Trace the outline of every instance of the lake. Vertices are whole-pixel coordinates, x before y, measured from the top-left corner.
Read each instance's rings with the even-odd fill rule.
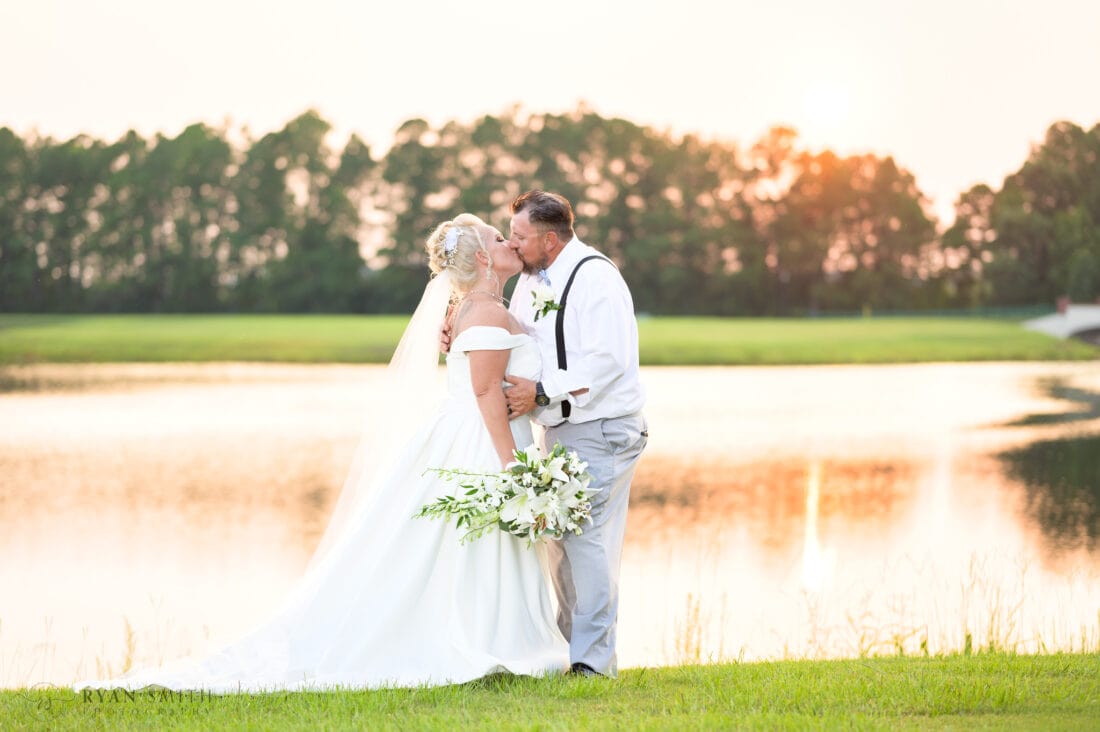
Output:
[[[619,657],[621,667],[721,660],[935,653],[994,647],[1026,652],[1100,649],[1100,368],[1094,363],[979,363],[881,366],[644,368],[651,439],[633,485],[621,583]],[[75,680],[209,649],[245,630],[288,592],[310,558],[361,434],[385,428],[377,410],[400,409],[400,396],[374,393],[375,366],[223,364],[41,365],[0,369],[0,688]]]

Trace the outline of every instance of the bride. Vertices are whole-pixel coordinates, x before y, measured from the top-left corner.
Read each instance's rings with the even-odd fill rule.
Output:
[[[569,665],[568,645],[557,626],[545,573],[545,554],[526,548],[522,539],[497,530],[465,545],[451,522],[412,518],[420,506],[459,488],[426,469],[443,467],[496,472],[512,460],[512,450],[532,443],[531,423],[525,416],[510,421],[502,388],[505,372],[537,380],[541,367],[538,348],[503,306],[503,283],[522,269],[522,262],[499,231],[472,215],[464,214],[439,226],[426,241],[433,277],[396,351],[388,373],[402,389],[425,390],[438,365],[438,334],[449,307],[453,305],[453,338],[447,361],[447,396],[430,417],[405,437],[402,449],[381,453],[383,466],[371,474],[379,456],[378,445],[361,445],[324,536],[301,580],[273,615],[227,646],[207,656],[182,658],[159,668],[138,669],[113,679],[81,681],[73,687],[139,689],[148,685],[216,693],[451,684],[464,682],[495,672],[534,675],[565,671]]]

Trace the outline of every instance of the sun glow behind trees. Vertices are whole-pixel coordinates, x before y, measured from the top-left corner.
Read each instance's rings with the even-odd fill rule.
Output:
[[[0,67],[14,71],[0,75],[0,126],[67,139],[79,133],[113,141],[132,129],[148,139],[159,132],[173,137],[196,120],[213,127],[246,125],[257,136],[276,129],[306,108],[318,109],[345,140],[354,133],[382,154],[400,122],[416,117],[438,127],[449,120],[471,121],[518,103],[538,113],[563,113],[584,99],[600,115],[621,117],[661,130],[713,139],[754,141],[776,125],[793,125],[811,149],[894,157],[915,174],[944,223],[950,223],[955,199],[975,182],[999,180],[1017,168],[1053,120],[1066,119],[1087,127],[1100,117],[1100,95],[1088,93],[1100,61],[1100,4],[1087,0],[1027,0],[906,2],[777,0],[767,3],[717,3],[707,0],[608,2],[556,0],[550,14],[542,6],[494,0],[365,3],[354,0],[317,0],[311,3],[192,0],[185,11],[174,5],[128,0],[76,3],[65,0],[10,0],[0,12]],[[833,86],[849,103],[842,122],[820,108],[836,103],[836,94],[814,103],[821,84]]]
[[[804,92],[803,103],[803,118],[795,122],[794,126],[799,132],[800,138],[812,148],[825,148],[842,151],[849,147],[855,142],[848,133],[850,129],[852,101],[847,90],[840,83],[826,80],[814,83]]]

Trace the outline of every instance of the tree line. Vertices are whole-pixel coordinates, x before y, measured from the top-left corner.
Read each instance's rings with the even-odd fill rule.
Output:
[[[466,210],[507,231],[510,199],[533,186],[560,192],[576,206],[578,235],[616,259],[630,284],[638,311],[665,314],[782,315],[863,309],[910,310],[1046,304],[1065,294],[1081,302],[1100,297],[1100,123],[1087,131],[1069,122],[1055,122],[1024,163],[998,187],[978,184],[958,197],[956,222],[942,233],[913,175],[889,157],[801,150],[794,130],[777,127],[750,146],[667,133],[579,108],[564,114],[523,114],[518,110],[435,127],[418,118],[402,123],[388,152],[377,157],[357,135],[334,148],[327,120],[310,110],[274,132],[233,144],[231,131],[193,124],[174,137],[145,138],[132,131],[113,143],[84,136],[62,141],[0,130],[0,311],[18,312],[409,312],[429,275],[421,243],[435,224]]]

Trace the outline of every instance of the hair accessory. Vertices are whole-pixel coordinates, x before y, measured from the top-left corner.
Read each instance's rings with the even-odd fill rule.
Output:
[[[457,248],[458,241],[460,234],[458,226],[452,226],[445,235],[443,250],[445,255],[446,266],[450,266],[454,264],[454,255]]]

